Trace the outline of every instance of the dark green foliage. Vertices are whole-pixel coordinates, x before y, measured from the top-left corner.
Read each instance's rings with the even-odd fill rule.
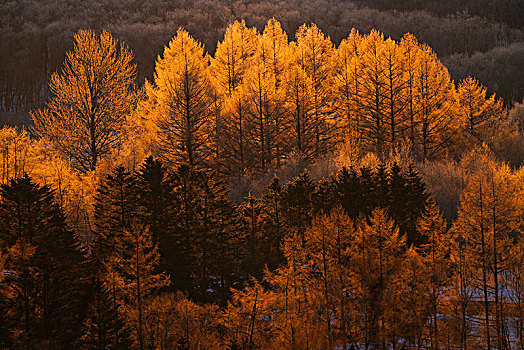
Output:
[[[247,259],[244,259],[245,263],[245,271],[248,275],[253,276],[260,280],[263,276],[263,271],[266,260],[264,257],[266,249],[268,245],[268,237],[265,231],[264,218],[263,220],[264,211],[264,207],[260,200],[250,195],[245,200],[238,208],[238,213],[241,218],[242,230],[244,233],[246,247]]]
[[[312,194],[312,201],[313,211],[315,215],[322,214],[327,214],[336,206],[338,202],[338,198],[337,187],[335,186],[335,182],[332,175],[330,178],[320,180],[317,185],[314,192]]]
[[[239,206],[239,212],[242,219],[242,231],[245,237],[247,256],[245,268],[246,273],[257,278],[261,278],[266,267],[270,270],[274,270],[284,261],[281,249],[281,245],[284,237],[289,234],[296,234],[302,238],[315,215],[326,213],[339,204],[340,200],[336,176],[316,183],[311,180],[307,171],[285,185],[280,185],[278,178],[274,176],[267,188],[267,193],[259,198],[249,197]]]
[[[258,279],[262,278],[266,267],[270,270],[276,269],[283,261],[281,246],[286,230],[285,223],[290,212],[283,209],[284,201],[283,203],[284,190],[288,186],[281,186],[278,177],[275,176],[271,181],[267,187],[267,192],[259,198],[248,196],[238,209],[242,225],[241,229],[245,241],[247,253],[245,259],[245,273]],[[285,195],[290,195],[289,190]]]
[[[372,211],[375,207],[377,201],[377,197],[375,193],[375,178],[372,169],[364,166],[360,170],[360,174],[358,195],[359,205],[362,213],[366,215],[370,215]]]
[[[386,164],[380,163],[375,171],[373,175],[373,180],[372,190],[366,193],[372,197],[371,199],[373,207],[386,208],[391,207],[391,202],[390,200],[392,188],[398,185],[394,182],[398,179],[395,175],[400,172],[400,168],[396,164],[388,171]]]
[[[405,223],[407,215],[407,207],[409,198],[408,195],[408,190],[405,177],[400,167],[395,163],[389,170],[387,177],[387,191],[384,195],[384,199],[386,204],[385,208],[388,208],[389,216],[405,231]]]
[[[282,217],[285,227],[288,232],[293,232],[298,233],[299,237],[303,236],[306,229],[310,224],[313,217],[313,212],[312,195],[315,190],[315,183],[310,179],[308,171],[305,171],[285,186],[283,188],[281,194]]]
[[[130,228],[133,222],[138,222],[149,227],[154,244],[158,244],[161,257],[159,271],[165,271],[171,278],[173,288],[187,292],[189,296],[198,300],[226,302],[230,287],[242,280],[241,265],[244,241],[240,233],[234,205],[227,199],[227,189],[214,172],[182,165],[169,173],[160,161],[148,157],[134,175],[121,167],[116,167],[100,186],[95,201],[95,227],[92,246],[94,264],[101,264],[103,260],[113,252],[122,249],[122,232]],[[102,274],[104,268],[100,265]]]
[[[265,266],[272,270],[279,266],[283,259],[280,247],[285,233],[284,228],[284,224],[282,210],[282,188],[277,177],[274,177],[269,184],[267,188],[268,192],[262,196],[261,201],[262,211],[261,219],[264,230],[264,238],[263,257]]]
[[[173,222],[175,210],[174,195],[174,189],[175,185],[165,166],[159,160],[148,157],[140,167],[136,174],[135,193],[135,200],[138,205],[137,214],[138,220],[143,224],[149,226],[149,231],[152,236],[153,244],[158,244],[161,260],[159,268],[160,271],[173,271],[173,267],[169,265],[170,261],[169,257],[176,248],[173,231],[175,226]]]
[[[384,208],[400,227],[400,231],[407,235],[407,245],[422,243],[416,232],[416,221],[422,214],[429,198],[426,188],[418,172],[411,165],[404,171],[395,163],[389,168],[384,164],[380,164],[375,171],[365,167],[361,168],[359,173],[353,169],[343,168],[330,179],[331,184],[324,181],[317,185],[315,190],[316,208],[324,207],[324,211],[329,211],[333,206],[340,204],[354,221],[361,215],[369,216],[374,208]],[[316,212],[322,212],[321,208]]]
[[[136,175],[136,201],[139,205],[138,216],[141,222],[148,225],[155,243],[169,231],[170,223],[169,225],[170,210],[173,206],[173,194],[174,184],[165,167],[160,160],[156,160],[149,156],[140,167]]]
[[[83,325],[84,332],[84,336],[82,340],[82,345],[89,349],[129,349],[132,345],[130,328],[124,323],[124,319],[118,307],[114,303],[109,291],[105,288],[100,280],[94,276],[90,284],[88,299],[89,301],[86,318]]]
[[[135,186],[135,177],[123,167],[117,167],[107,176],[98,189],[95,199],[95,229],[93,233],[92,253],[99,259],[103,260],[118,248],[122,231],[131,227],[131,224],[136,217],[138,203],[136,199]]]
[[[124,231],[131,229],[132,224],[137,218],[138,203],[136,199],[135,176],[123,167],[116,167],[105,179],[100,185],[95,196],[95,228],[92,233],[91,252],[89,259],[89,301],[88,313],[85,323],[85,343],[92,348],[103,349],[107,347],[121,349],[125,349],[130,340],[130,333],[123,321],[121,310],[123,306],[119,304],[116,294],[116,286],[114,282],[109,286],[103,286],[108,267],[108,262],[114,256],[125,249],[124,244]]]
[[[356,221],[361,211],[367,212],[366,208],[362,205],[364,200],[360,178],[356,171],[352,168],[349,169],[344,167],[337,173],[333,179],[337,191],[337,195],[343,208],[344,208],[349,217]]]
[[[172,249],[169,250],[169,256],[164,256],[167,265],[166,272],[170,274],[175,288],[187,292],[198,300],[225,302],[229,293],[229,289],[239,277],[239,260],[242,256],[242,242],[235,213],[235,206],[227,198],[227,190],[224,184],[218,180],[216,173],[207,170],[195,169],[182,165],[172,172],[174,186],[173,201],[176,205],[173,209]]]
[[[246,273],[257,278],[261,278],[266,267],[272,271],[276,268],[283,262],[283,258],[280,248],[285,231],[284,228],[284,220],[282,216],[282,193],[283,189],[279,182],[278,178],[274,177],[269,184],[267,188],[267,192],[261,198],[257,198],[250,196],[241,204],[238,210],[242,221],[242,232],[244,232],[245,240],[247,246],[246,267]]]
[[[406,209],[406,215],[404,224],[404,228],[408,235],[408,243],[412,242],[418,245],[423,243],[422,238],[416,234],[416,227],[417,221],[424,213],[428,204],[429,204],[430,196],[425,184],[424,184],[420,175],[414,167],[410,165],[407,170],[406,175],[406,193],[407,201],[405,211]]]
[[[0,281],[2,291],[9,291],[4,301],[3,313],[0,317],[9,327],[11,331],[4,343],[7,347],[18,348],[64,348],[76,343],[81,335],[81,323],[85,299],[83,294],[84,256],[76,236],[67,226],[65,218],[55,200],[53,191],[47,186],[40,186],[27,177],[15,179],[0,187],[0,220],[2,224],[0,232],[1,251],[6,255],[5,270],[10,273],[4,275]]]

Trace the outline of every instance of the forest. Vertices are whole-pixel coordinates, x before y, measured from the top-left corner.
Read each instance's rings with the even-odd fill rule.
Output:
[[[322,349],[524,349],[524,111],[522,2],[512,0],[460,2],[427,0],[425,7],[416,1],[203,1],[25,1],[2,2],[0,93],[0,349]]]

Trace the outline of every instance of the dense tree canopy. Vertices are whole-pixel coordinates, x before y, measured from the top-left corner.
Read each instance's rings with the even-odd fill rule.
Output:
[[[524,343],[523,221],[524,213],[524,115],[521,104],[507,112],[500,98],[471,76],[456,82],[432,48],[409,33],[395,38],[375,30],[360,32],[355,28],[334,41],[314,23],[297,24],[294,38],[283,29],[290,25],[271,19],[259,30],[243,20],[230,23],[212,55],[186,30],[179,28],[154,64],[154,76],[137,89],[131,49],[107,32],[79,31],[62,69],[50,78],[52,94],[45,108],[33,113],[34,128],[29,131],[7,127],[0,129],[0,320],[1,348],[164,349],[233,349],[478,348],[499,349],[521,348]],[[143,10],[158,14],[154,5]],[[107,17],[116,16],[109,7]]]

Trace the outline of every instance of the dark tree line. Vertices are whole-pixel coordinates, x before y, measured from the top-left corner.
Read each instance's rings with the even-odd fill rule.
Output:
[[[381,166],[375,171],[367,168],[342,170],[328,179],[315,184],[306,171],[287,184],[280,184],[276,177],[270,183],[266,194],[258,198],[249,196],[239,206],[228,200],[226,188],[214,172],[181,166],[169,170],[158,160],[148,157],[135,173],[118,166],[101,181],[95,197],[95,218],[91,241],[85,244],[70,230],[50,188],[37,184],[28,176],[15,179],[2,186],[0,206],[2,266],[0,303],[2,346],[28,348],[46,346],[60,349],[75,343],[91,348],[105,348],[109,345],[124,348],[130,345],[138,328],[124,311],[136,297],[126,295],[126,290],[140,283],[128,266],[142,263],[143,279],[159,280],[169,275],[169,282],[153,285],[153,295],[179,290],[195,301],[226,304],[232,290],[242,288],[250,276],[262,277],[266,268],[273,270],[285,263],[282,247],[284,237],[294,233],[302,238],[315,216],[341,205],[354,221],[361,215],[370,215],[374,208],[383,208],[398,222],[402,234],[406,235],[410,245],[423,243],[414,228],[414,222],[423,214],[428,196],[418,173],[411,168],[403,170],[396,165],[391,167]],[[149,260],[133,260],[134,251],[143,248],[134,245],[133,231],[152,242],[144,248],[155,256]]]

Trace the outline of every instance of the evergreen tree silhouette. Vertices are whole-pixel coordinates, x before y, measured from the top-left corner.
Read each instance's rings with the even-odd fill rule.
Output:
[[[138,203],[137,216],[141,223],[148,226],[152,238],[153,244],[157,244],[161,258],[159,266],[160,271],[165,271],[169,269],[168,264],[169,256],[176,247],[173,237],[173,231],[174,227],[173,218],[175,207],[173,194],[175,185],[172,178],[167,169],[161,161],[150,156],[151,157],[147,157],[136,173],[136,202]]]
[[[7,296],[7,308],[3,309],[1,317],[11,330],[7,340],[8,347],[21,348],[50,347],[55,348],[63,348],[77,343],[81,336],[81,324],[83,313],[84,290],[83,286],[84,266],[84,253],[76,236],[68,227],[64,216],[54,197],[54,193],[49,186],[36,184],[29,176],[14,179],[0,187],[0,221],[2,225],[0,232],[0,250],[6,254],[4,270],[10,272],[2,277],[2,283],[10,292]]]

